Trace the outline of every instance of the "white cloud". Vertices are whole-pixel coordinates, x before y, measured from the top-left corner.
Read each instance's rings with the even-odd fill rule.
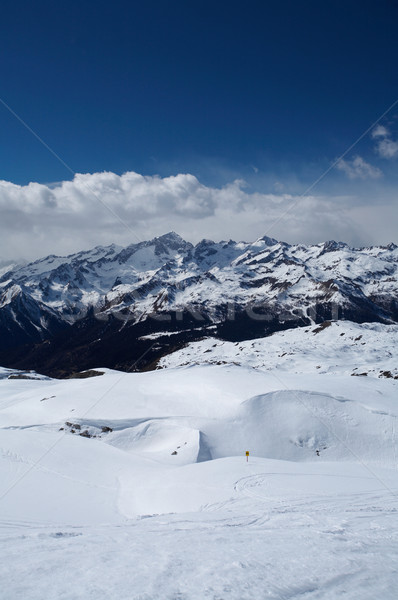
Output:
[[[360,156],[355,156],[352,160],[348,161],[341,159],[336,165],[338,169],[342,171],[351,179],[358,179],[378,178],[382,176],[382,172],[379,168],[375,167],[368,163]]]
[[[384,126],[380,125],[378,125],[373,129],[371,134],[373,138],[384,137],[388,136],[390,134],[389,133],[388,129]]]
[[[372,132],[372,137],[378,140],[376,147],[376,151],[382,158],[389,159],[395,158],[398,154],[398,142],[392,139],[390,131],[385,127],[379,124]]]
[[[132,172],[120,176],[112,173],[77,174],[73,180],[49,186],[36,183],[20,186],[0,180],[0,258],[9,259],[24,257],[30,260],[49,254],[66,254],[102,244],[116,243],[126,245],[174,230],[191,242],[196,242],[204,237],[218,239],[252,240],[266,234],[287,242],[315,243],[329,239],[338,239],[353,244],[370,243],[370,236],[384,235],[384,228],[374,231],[371,224],[358,223],[358,211],[350,218],[350,209],[355,206],[358,210],[358,203],[351,197],[308,196],[303,198],[280,191],[273,193],[251,192],[244,181],[236,180],[220,188],[205,186],[194,175],[184,174],[169,177],[145,176]],[[369,166],[362,162],[357,168],[369,173]],[[391,225],[393,221],[386,210],[384,222]]]
[[[383,158],[390,159],[396,157],[398,154],[398,143],[388,138],[380,140],[377,146],[377,151],[379,155]]]

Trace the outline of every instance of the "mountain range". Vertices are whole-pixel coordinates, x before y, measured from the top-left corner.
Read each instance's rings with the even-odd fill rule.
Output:
[[[194,246],[172,232],[156,238],[122,247],[114,244],[62,257],[52,255],[23,265],[3,265],[0,270],[0,364],[6,367],[37,370],[50,376],[67,376],[74,372],[100,365],[123,370],[152,369],[162,357],[192,341],[206,336],[228,341],[239,341],[266,336],[276,331],[342,319],[359,322],[398,323],[398,245],[352,248],[341,242],[330,241],[317,245],[288,244],[265,236],[251,243],[230,241],[214,242],[206,239]]]

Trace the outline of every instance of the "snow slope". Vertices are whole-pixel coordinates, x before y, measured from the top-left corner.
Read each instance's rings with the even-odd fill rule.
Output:
[[[8,379],[9,371],[2,370],[0,385],[0,540],[0,598],[48,599],[105,598],[123,600],[227,600],[304,598],[393,599],[396,592],[398,512],[397,440],[396,435],[398,381],[392,378],[350,377],[342,369],[347,355],[336,351],[334,375],[305,366],[313,354],[309,343],[306,358],[296,353],[296,373],[282,368],[265,369],[244,365],[244,352],[250,366],[253,353],[249,344],[240,352],[241,364],[208,365],[163,369],[152,372],[127,374],[100,368],[103,375],[87,379],[58,380]],[[319,334],[301,333],[313,341],[333,327]],[[391,341],[385,333],[385,347]]]
[[[159,367],[175,367],[196,364],[227,364],[247,365],[257,369],[268,370],[276,369],[280,372],[343,374],[350,375],[366,375],[376,377],[398,377],[397,349],[398,345],[398,325],[385,325],[377,323],[358,324],[348,321],[337,321],[279,332],[264,338],[233,343],[209,338],[189,344],[180,350],[162,358],[159,362]]]

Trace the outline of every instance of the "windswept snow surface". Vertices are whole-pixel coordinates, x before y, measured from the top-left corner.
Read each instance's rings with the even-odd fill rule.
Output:
[[[0,598],[13,599],[221,600],[294,599],[395,599],[398,567],[398,489],[396,429],[398,381],[391,378],[361,377],[305,371],[295,373],[280,369],[267,370],[235,365],[203,365],[129,374],[103,369],[104,375],[88,379],[60,380],[7,379],[10,371],[2,370],[0,381],[0,497],[1,575]]]

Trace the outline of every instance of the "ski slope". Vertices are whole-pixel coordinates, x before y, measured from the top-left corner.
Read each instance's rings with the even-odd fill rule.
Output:
[[[240,353],[241,364],[208,364],[163,369],[152,372],[127,374],[99,368],[103,375],[87,379],[9,379],[10,370],[0,370],[0,598],[49,599],[187,600],[306,599],[395,599],[398,563],[397,380],[381,376],[353,377],[344,371],[344,355],[334,353],[335,372],[310,369],[303,353],[297,353],[296,370],[251,367],[248,341]]]

